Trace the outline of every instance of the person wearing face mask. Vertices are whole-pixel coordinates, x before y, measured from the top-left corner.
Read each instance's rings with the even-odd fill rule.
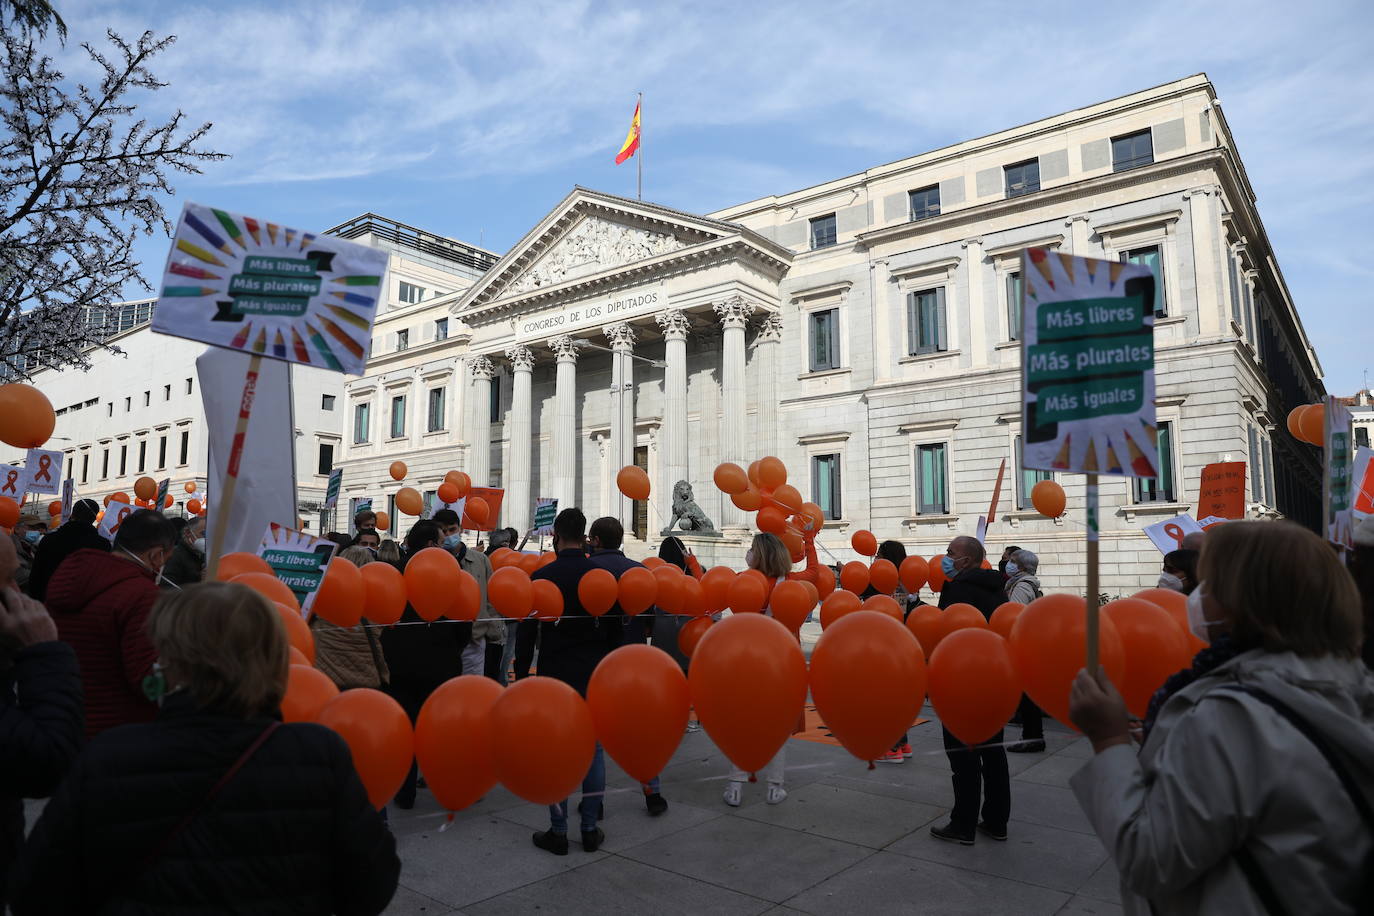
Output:
[[[1005,574],[1008,578],[1005,588],[1008,601],[1025,605],[1042,596],[1038,575],[1038,555],[1028,550],[1017,548],[1006,561]],[[1019,723],[1021,727],[1021,741],[1007,745],[1006,750],[1011,753],[1039,753],[1045,751],[1046,747],[1043,736],[1043,712],[1027,695],[1023,694],[1013,724]]]
[[[1094,755],[1070,780],[1070,786],[1120,874],[1123,909],[1128,914],[1368,914],[1374,901],[1374,677],[1359,659],[1362,627],[1358,589],[1330,546],[1302,527],[1287,522],[1235,521],[1209,531],[1202,552],[1198,587],[1188,596],[1188,628],[1210,645],[1198,653],[1191,668],[1169,678],[1150,703],[1140,750],[1133,748],[1127,709],[1105,673],[1078,672],[1070,697],[1070,717],[1092,743]]]
[[[461,569],[469,573],[477,582],[481,599],[481,608],[478,618],[474,623],[469,643],[462,653],[462,674],[495,677],[495,670],[503,653],[506,636],[506,626],[500,615],[490,604],[487,597],[487,583],[494,569],[483,551],[468,548],[462,541],[460,519],[456,511],[447,507],[434,512],[432,519],[440,528],[443,536],[441,546],[455,556]]]
[[[148,614],[159,595],[158,580],[173,551],[175,535],[172,523],[157,511],[142,509],[130,513],[118,527],[110,553],[89,549],[78,550],[61,563],[48,586],[46,604],[57,625],[61,639],[75,649],[80,665],[86,703],[86,732],[88,739],[116,725],[152,720],[157,708],[143,693],[143,679],[150,673],[156,654],[145,631]]]
[[[1005,548],[998,564],[998,569],[1004,576],[1008,575],[1007,570],[1007,566],[1010,561],[1013,554],[1022,548],[1016,545],[1011,545]]]
[[[13,578],[20,589],[25,589],[30,576],[38,545],[43,535],[45,528],[37,517],[24,515],[14,527],[10,535],[18,562],[18,567]]]
[[[1156,586],[1188,595],[1192,593],[1197,584],[1197,567],[1199,555],[1198,550],[1180,549],[1167,553],[1163,559],[1161,574]]]
[[[201,516],[187,521],[181,531],[172,554],[164,570],[162,583],[164,587],[180,587],[197,583],[203,578],[205,567],[205,532],[206,520]]]

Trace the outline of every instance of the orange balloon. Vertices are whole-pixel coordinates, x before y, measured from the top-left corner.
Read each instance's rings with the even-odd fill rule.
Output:
[[[851,538],[851,545],[856,552],[864,556],[874,556],[877,551],[877,542],[875,537],[870,530],[857,530]]]
[[[941,641],[955,631],[968,628],[983,629],[988,629],[988,621],[977,608],[972,605],[964,603],[956,603],[948,606],[943,612],[939,640]],[[931,652],[936,648],[932,646]]]
[[[469,475],[464,472],[456,470],[451,470],[445,474],[444,482],[456,486],[458,499],[466,496],[471,487],[471,479]]]
[[[458,488],[452,483],[445,482],[439,485],[437,489],[437,496],[440,501],[447,505],[456,503],[460,497],[458,493]]]
[[[38,389],[31,385],[18,383],[0,385],[0,440],[11,446],[24,449],[41,447],[51,436],[56,424],[56,414],[49,399]]]
[[[388,531],[391,527],[391,520],[388,512],[384,510],[376,510],[375,517],[376,531],[381,532]]]
[[[618,584],[614,575],[607,570],[598,568],[586,571],[578,581],[577,590],[579,600],[586,611],[593,616],[601,616],[608,612],[616,603],[618,596]]]
[[[727,462],[718,465],[713,475],[714,482],[718,489],[727,494],[737,494],[745,491],[749,485],[749,481],[745,471],[736,464]]]
[[[937,555],[930,558],[927,564],[928,576],[928,584],[931,590],[938,593],[942,590],[946,580],[941,563],[943,555]]]
[[[312,612],[327,621],[341,627],[356,627],[361,621],[365,606],[365,592],[360,568],[350,561],[336,558],[329,563],[312,606]]]
[[[821,599],[818,587],[813,583],[805,579],[797,580],[807,591],[809,606],[813,610],[818,607]]]
[[[1034,508],[1044,516],[1051,518],[1058,518],[1064,514],[1066,502],[1066,498],[1062,485],[1052,480],[1043,480],[1036,483],[1032,489],[1031,498]]]
[[[881,613],[860,610],[846,616],[823,633],[811,656],[810,683],[813,700],[827,728],[848,751],[861,760],[871,761],[886,753],[911,725],[919,714],[926,690],[926,665],[918,643],[900,623]]]
[[[489,559],[494,569],[499,569],[508,564],[511,559],[518,556],[515,551],[507,547],[502,546],[497,548],[490,554]]]
[[[656,582],[656,595],[655,602],[659,608],[668,613],[675,614],[681,613],[684,599],[683,588],[684,574],[674,565],[665,563],[664,565],[655,568],[652,573]]]
[[[340,693],[339,689],[324,673],[312,667],[293,663],[289,668],[286,692],[281,702],[281,714],[284,722],[315,722],[325,705]]]
[[[1016,619],[1024,608],[1023,604],[1015,602],[1005,602],[996,609],[988,622],[989,628],[1005,639],[1009,639],[1011,629]]]
[[[311,663],[304,653],[293,645],[288,646],[289,659],[291,665],[300,665],[306,667],[311,667]]]
[[[666,561],[656,556],[650,556],[641,561],[643,566],[651,570],[655,569],[665,564]]]
[[[1012,658],[1026,694],[1042,708],[1064,724],[1073,727],[1068,716],[1069,695],[1072,682],[1078,672],[1085,667],[1086,603],[1082,597],[1063,594],[1046,595],[1027,604],[1013,625],[1009,642]],[[1120,636],[1110,618],[1101,616],[1099,634],[1100,663],[1114,684],[1124,684],[1126,660]]]
[[[820,531],[824,524],[825,516],[824,511],[816,503],[804,502],[801,507],[798,514],[803,520],[799,526],[803,532]]]
[[[62,508],[62,500],[54,500],[49,503],[48,507],[49,515],[52,516],[57,516],[61,514]]]
[[[400,481],[406,477],[408,470],[407,465],[402,461],[398,460],[392,462],[389,467],[389,473],[393,480]]]
[[[439,547],[429,547],[421,550],[412,556],[406,565],[403,574],[408,601],[422,619],[431,622],[450,613],[456,603],[461,568],[452,554]]]
[[[430,790],[442,807],[450,811],[464,810],[496,786],[497,778],[492,756],[492,709],[505,690],[495,681],[482,676],[466,675],[448,680],[433,691],[425,701],[416,720],[414,739],[416,759]]]
[[[380,810],[395,795],[405,781],[414,756],[414,736],[410,720],[400,705],[386,694],[372,688],[356,688],[345,691],[325,705],[319,714],[317,721],[339,733],[350,748],[355,768],[367,791],[371,804]]]
[[[790,557],[794,563],[803,560],[805,556],[805,543],[801,535],[790,528],[785,528],[780,537],[788,551]]]
[[[122,502],[128,504],[132,504],[129,495],[123,491],[117,491],[109,496],[109,501]]]
[[[469,497],[465,505],[462,524],[464,528],[480,528],[485,529],[488,523],[492,521],[490,505],[483,497]]]
[[[689,718],[690,701],[687,680],[678,664],[665,652],[649,645],[631,644],[615,649],[597,665],[588,683],[586,701],[591,714],[596,735],[605,750],[627,774],[642,784],[647,783],[659,774],[669,762],[681,741]]]
[[[522,553],[514,563],[507,564],[520,569],[528,575],[538,570],[541,563],[541,556],[536,553]]]
[[[899,582],[899,572],[897,566],[888,560],[879,558],[872,562],[869,569],[870,582],[873,588],[883,594],[890,595],[894,593]]]
[[[283,582],[273,574],[249,571],[241,573],[233,577],[230,581],[251,588],[273,601],[287,606],[299,612],[299,602],[293,591]]]
[[[465,570],[459,569],[456,597],[453,604],[445,614],[449,619],[466,622],[476,621],[482,610],[482,599],[481,590],[475,578]]]
[[[938,607],[931,605],[919,605],[907,616],[906,625],[921,645],[927,660],[931,657],[941,638],[943,626],[943,614]]]
[[[370,622],[385,625],[395,624],[400,620],[407,602],[406,584],[402,573],[389,563],[373,561],[360,568],[364,599],[365,615]]]
[[[786,509],[788,514],[799,513],[802,507],[803,500],[799,491],[793,486],[786,484],[782,484],[775,489],[771,497],[772,503]]]
[[[765,505],[757,513],[756,524],[760,531],[781,535],[786,529],[786,516],[782,510],[774,506]]]
[[[194,481],[189,481],[184,484],[184,491],[189,494],[195,492],[197,488],[197,483]]]
[[[841,568],[840,579],[841,587],[856,594],[861,594],[869,586],[870,574],[868,566],[860,561],[850,561]]]
[[[782,461],[775,457],[769,456],[758,460],[758,484],[760,489],[769,490],[775,490],[785,485],[787,481],[787,471]]]
[[[629,465],[622,468],[617,475],[617,486],[621,493],[630,499],[640,501],[648,499],[650,494],[650,482],[647,474],[643,469],[633,465]]]
[[[1291,410],[1287,416],[1286,425],[1289,433],[1296,439],[1301,440],[1301,430],[1300,421],[1304,408],[1309,405],[1300,405]]]
[[[760,582],[758,577],[743,575],[737,575],[728,588],[728,605],[735,614],[753,614],[760,613],[768,599],[768,587]]]
[[[617,583],[617,600],[625,614],[633,616],[642,612],[654,604],[657,595],[658,583],[652,571],[647,568],[630,568],[623,573]]]
[[[769,600],[769,607],[773,617],[792,631],[798,631],[815,605],[810,592],[801,581],[787,580],[776,585]]]
[[[681,597],[679,614],[696,617],[707,613],[705,603],[705,594],[700,582],[690,575],[683,575],[680,580]]]
[[[930,658],[929,679],[930,700],[945,727],[964,744],[975,745],[990,740],[1002,729],[1016,710],[1021,698],[1022,688],[1006,641],[986,629],[964,629],[947,636]]]
[[[316,652],[313,634],[297,608],[283,604],[279,602],[273,602],[286,628],[289,644],[300,652],[306,659],[309,665],[313,665],[316,657]]]
[[[1149,588],[1137,592],[1131,597],[1148,601],[1164,609],[1176,623],[1183,634],[1188,648],[1190,658],[1208,645],[1191,632],[1188,625],[1186,608],[1187,596],[1172,590],[1160,588]]]
[[[560,589],[550,580],[540,579],[530,581],[530,605],[533,613],[539,621],[550,622],[558,619],[563,615],[565,607],[563,595]]]
[[[705,601],[706,610],[712,614],[723,610],[729,606],[729,589],[737,574],[731,569],[724,566],[715,566],[705,572],[701,580]]]
[[[135,481],[134,488],[134,492],[139,499],[146,500],[151,500],[156,496],[158,488],[158,484],[153,478],[146,476],[142,476]]]
[[[745,490],[730,496],[731,502],[738,508],[747,512],[760,510],[764,501],[762,495],[755,487],[751,486]]]
[[[925,583],[929,574],[929,566],[926,560],[918,556],[911,556],[904,559],[898,569],[899,579],[904,588],[911,594],[915,595]]]
[[[163,508],[171,508],[174,503],[174,499],[171,494],[166,494],[164,498]]]
[[[689,620],[679,629],[677,643],[679,649],[685,657],[691,658],[699,642],[706,632],[716,621],[707,615]]]
[[[488,599],[492,605],[502,616],[522,620],[530,615],[532,607],[531,581],[528,574],[523,569],[513,566],[507,566],[496,571],[489,577],[487,591]]]
[[[571,686],[552,678],[535,676],[523,679],[505,689],[491,709],[491,748],[495,771],[500,782],[513,793],[531,803],[549,805],[563,801],[581,784],[591,765],[595,753],[596,739],[592,716],[585,702]],[[536,755],[530,749],[540,748]]]
[[[882,613],[893,618],[899,623],[903,622],[902,608],[895,599],[888,595],[881,594],[871,596],[862,602],[862,609]]]
[[[203,506],[201,501],[193,498],[186,502],[186,510],[193,515],[198,515],[201,513]]]
[[[761,460],[754,460],[749,466],[746,472],[748,479],[751,484],[756,489],[760,488],[759,468],[761,463]]]
[[[1324,405],[1318,403],[1301,408],[1302,412],[1299,416],[1299,425],[1300,439],[1319,448],[1324,447],[1325,420],[1325,412]]]
[[[1151,698],[1169,676],[1189,666],[1192,657],[1183,634],[1166,611],[1144,599],[1125,598],[1110,602],[1102,607],[1102,614],[1110,619],[1120,635],[1126,655],[1127,663],[1124,678],[1120,685],[1120,691],[1130,712],[1139,718],[1145,718]]]
[[[13,527],[18,523],[21,513],[19,504],[14,500],[8,497],[0,496],[0,526],[8,529]]]
[[[836,587],[836,578],[835,574],[831,568],[827,566],[821,566],[817,568],[817,574],[816,587],[818,591],[818,596],[822,600],[833,592]]]
[[[417,516],[423,512],[423,499],[418,491],[411,487],[403,487],[395,493],[394,503],[397,510],[406,515]]]
[[[740,614],[728,617],[708,630],[695,650],[689,670],[690,693],[697,715],[713,742],[740,769],[752,773],[762,769],[785,743],[796,725],[807,694],[806,662],[796,638],[778,621],[758,614]]]
[[[821,602],[820,622],[823,630],[827,630],[830,626],[843,617],[860,609],[862,604],[856,594],[846,590],[840,589],[834,591]]]

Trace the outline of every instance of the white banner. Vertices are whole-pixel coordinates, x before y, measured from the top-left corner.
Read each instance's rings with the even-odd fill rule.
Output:
[[[50,495],[59,495],[61,487],[64,452],[57,450],[47,450],[31,447],[27,452],[25,467],[29,473],[28,492]]]
[[[1183,514],[1176,517],[1145,527],[1144,532],[1161,553],[1165,554],[1182,548],[1182,542],[1186,535],[1193,533],[1200,533],[1204,530],[1202,525],[1189,514]]]
[[[16,465],[0,465],[0,496],[9,498],[21,504],[27,491],[28,481],[27,469]]]
[[[127,516],[135,510],[127,503],[119,501],[111,501],[105,507],[98,529],[99,534],[112,542],[119,527]]]

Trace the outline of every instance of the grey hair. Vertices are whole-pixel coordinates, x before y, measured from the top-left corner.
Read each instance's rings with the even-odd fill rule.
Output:
[[[1025,549],[1020,549],[1013,553],[1009,560],[1016,563],[1023,572],[1029,575],[1035,575],[1038,570],[1038,556],[1034,553]]]

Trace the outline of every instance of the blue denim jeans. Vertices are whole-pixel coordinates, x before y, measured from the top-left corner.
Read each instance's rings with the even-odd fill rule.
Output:
[[[515,654],[516,644],[516,636],[518,621],[511,620],[506,623],[506,635],[498,680],[504,686],[508,685],[509,675]]]
[[[603,751],[601,745],[597,743],[592,763],[582,783],[582,798],[578,807],[582,832],[590,832],[596,829],[605,791],[605,768]],[[551,829],[553,833],[566,835],[568,827],[568,799],[549,807]]]

